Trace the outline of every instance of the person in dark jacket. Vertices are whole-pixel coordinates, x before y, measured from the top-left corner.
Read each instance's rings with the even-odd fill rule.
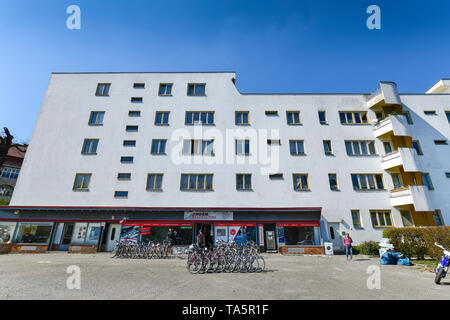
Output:
[[[205,235],[204,235],[202,230],[199,230],[199,234],[197,236],[197,245],[200,247],[204,247],[205,245]]]

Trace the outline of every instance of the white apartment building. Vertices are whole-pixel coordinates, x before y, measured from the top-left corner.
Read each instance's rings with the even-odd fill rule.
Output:
[[[424,94],[401,94],[394,82],[381,82],[375,93],[315,94],[256,94],[239,92],[235,85],[236,74],[232,72],[143,73],[53,73],[51,78],[11,202],[11,207],[0,207],[0,249],[12,251],[66,250],[86,252],[111,249],[118,238],[163,240],[170,226],[179,232],[179,244],[191,243],[200,228],[206,233],[208,242],[250,239],[260,244],[264,249],[285,252],[323,253],[323,242],[332,242],[335,250],[342,249],[342,235],[349,232],[355,244],[370,240],[379,241],[386,227],[445,225],[450,224],[450,148],[450,80],[442,79]]]

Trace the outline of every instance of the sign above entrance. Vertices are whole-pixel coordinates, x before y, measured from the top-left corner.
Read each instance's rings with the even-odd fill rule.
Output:
[[[211,212],[194,211],[190,212],[184,212],[184,220],[205,221],[232,221],[233,219],[233,212]]]

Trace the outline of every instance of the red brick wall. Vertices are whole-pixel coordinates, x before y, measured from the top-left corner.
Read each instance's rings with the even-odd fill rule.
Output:
[[[78,253],[85,254],[96,253],[98,247],[94,245],[70,245],[68,251],[68,253]],[[75,247],[75,251],[74,249]]]
[[[0,244],[0,253],[6,253],[10,252],[11,248],[11,244]]]
[[[290,246],[288,247],[284,246],[280,246],[279,249],[279,253],[284,254],[301,254],[299,253],[288,252],[288,248],[303,248],[304,250],[304,254],[324,254],[324,247],[316,246],[318,247],[310,247],[294,246]]]
[[[46,253],[48,250],[48,244],[44,245],[24,244],[13,244],[12,243],[10,252],[17,253]],[[36,250],[23,250],[23,247],[36,247]]]

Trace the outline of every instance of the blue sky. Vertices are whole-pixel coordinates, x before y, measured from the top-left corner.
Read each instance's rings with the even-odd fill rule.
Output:
[[[368,92],[375,89],[379,80],[397,81],[400,92],[424,92],[440,78],[450,78],[450,1],[377,0],[317,1],[188,0],[84,0],[80,1],[50,0],[0,0],[0,127],[7,126],[18,139],[27,139],[31,136],[51,72],[100,71],[237,71],[237,88],[242,92]],[[82,30],[67,30],[66,25],[66,8],[73,3],[81,7]],[[381,8],[381,30],[368,30],[366,8],[374,3]]]

